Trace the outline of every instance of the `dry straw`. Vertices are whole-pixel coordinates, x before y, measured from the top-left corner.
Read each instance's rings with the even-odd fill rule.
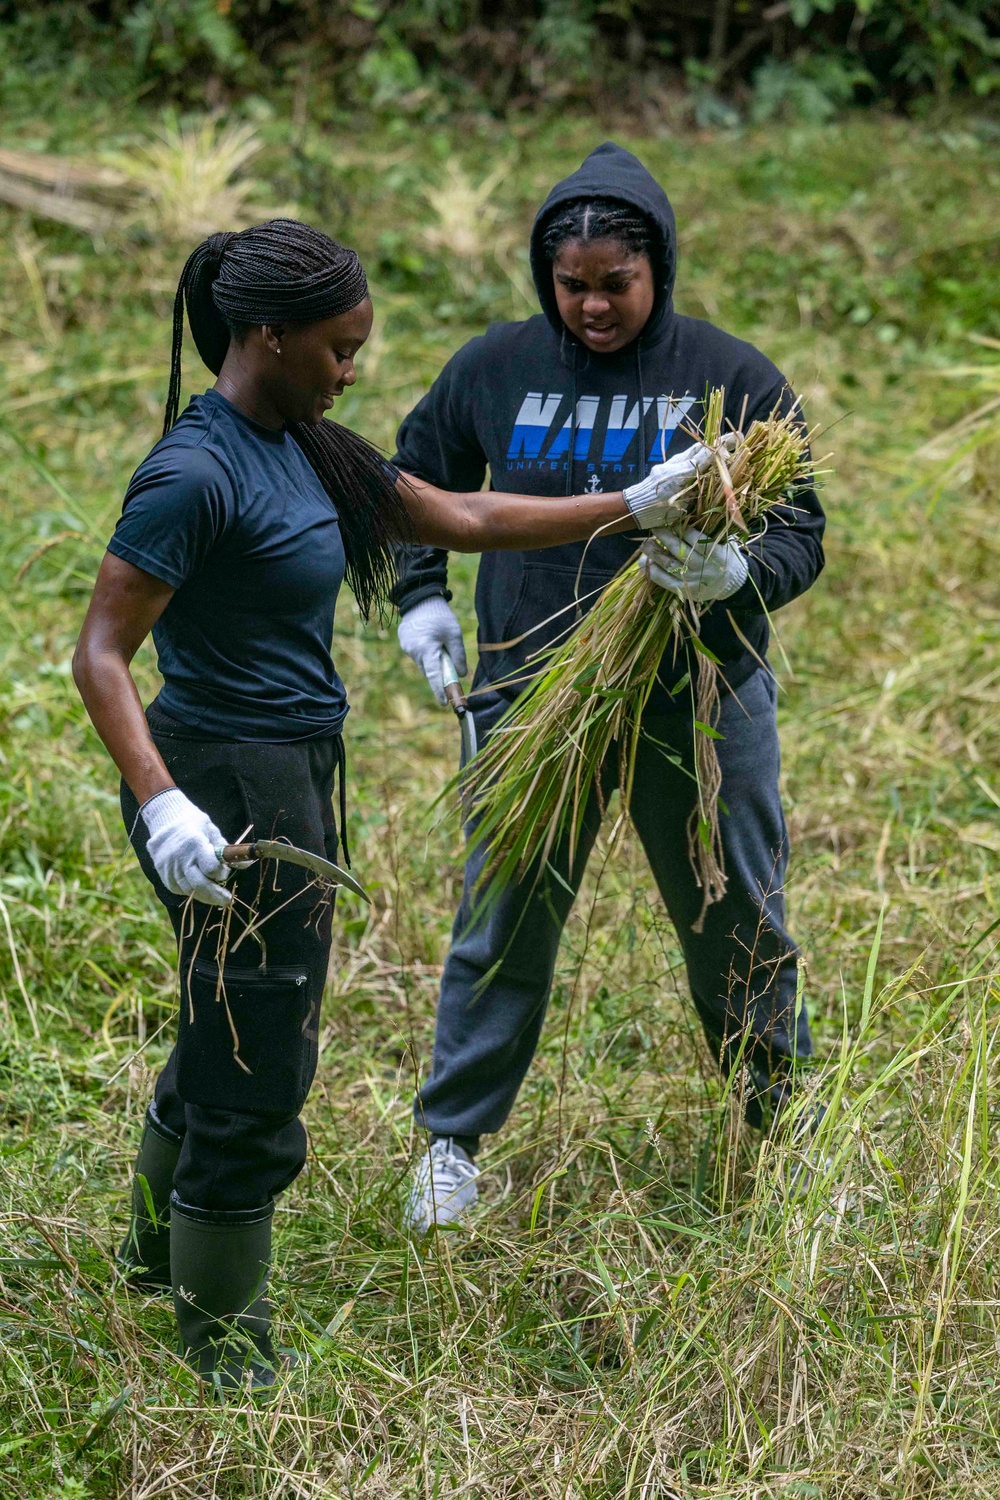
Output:
[[[508,710],[483,750],[461,775],[461,790],[475,820],[471,843],[490,850],[478,891],[478,913],[493,905],[502,888],[533,870],[537,878],[564,843],[572,867],[587,802],[599,783],[599,768],[610,750],[617,745],[622,806],[628,807],[644,711],[662,659],[687,654],[688,668],[672,692],[689,692],[692,703],[695,795],[688,830],[689,853],[704,902],[694,930],[701,930],[707,906],[723,897],[726,884],[719,823],[720,768],[716,751],[721,664],[701,639],[701,617],[708,606],[689,603],[649,582],[639,567],[628,565],[612,579],[582,623],[554,649],[536,655],[531,662],[545,663],[530,689]],[[724,391],[716,388],[707,399],[701,440],[715,449],[714,459],[675,500],[669,526],[681,533],[693,525],[720,543],[763,529],[774,506],[783,505],[786,518],[808,459],[808,435],[797,413],[776,409],[738,434],[733,452],[723,442]]]

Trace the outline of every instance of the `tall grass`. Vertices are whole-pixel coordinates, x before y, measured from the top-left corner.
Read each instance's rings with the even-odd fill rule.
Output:
[[[0,415],[25,446],[0,433],[5,554],[0,619],[0,1493],[15,1500],[472,1496],[612,1500],[990,1497],[1000,1488],[997,1394],[996,954],[1000,679],[995,478],[986,451],[941,488],[914,450],[983,398],[942,380],[916,339],[945,341],[957,305],[989,337],[993,290],[986,251],[962,250],[960,292],[937,287],[954,273],[943,225],[985,221],[993,207],[985,175],[933,132],[876,121],[837,130],[719,140],[633,142],[672,190],[682,228],[681,304],[763,344],[805,396],[810,422],[838,425],[826,572],[809,596],[776,617],[787,806],[793,851],[789,923],[802,947],[819,1064],[802,1107],[821,1095],[830,1107],[808,1158],[792,1130],[764,1143],[744,1131],[697,1038],[675,942],[634,841],[600,845],[567,931],[543,1043],[507,1129],[484,1144],[484,1211],[470,1231],[412,1245],[397,1229],[414,1134],[409,1093],[429,1063],[434,996],[462,870],[449,832],[427,815],[457,757],[455,730],[399,656],[392,632],[363,633],[344,602],[335,650],[350,693],[351,816],[357,867],[377,899],[371,915],[343,907],[326,1005],[307,1170],[278,1206],[276,1298],[281,1334],[313,1357],[302,1383],[265,1411],[209,1408],[173,1353],[170,1311],[117,1285],[111,1268],[143,1106],[169,1037],[175,983],[167,929],[124,847],[112,770],[85,722],[67,672],[73,637],[129,471],[156,436],[161,377],[113,383],[121,371],[164,368],[172,259],[156,246],[103,245],[38,223],[31,242],[51,338],[9,232],[0,241]],[[450,348],[477,329],[482,297],[446,308],[447,257],[409,272],[385,246],[437,169],[417,142],[399,140],[394,176],[380,175],[381,141],[347,178],[354,239],[376,269],[382,355],[377,389],[359,382],[345,413],[383,443]],[[519,162],[496,192],[521,229],[545,186],[593,144],[590,128],[566,122],[533,139],[455,139],[468,180],[482,183],[501,156]],[[873,296],[882,279],[925,288],[863,323],[838,321],[837,298]],[[522,315],[508,281],[497,275],[488,316]],[[453,558],[458,610],[471,622],[471,566]],[[137,666],[147,697],[155,677],[146,651]],[[98,130],[90,115],[70,121],[83,141]]]

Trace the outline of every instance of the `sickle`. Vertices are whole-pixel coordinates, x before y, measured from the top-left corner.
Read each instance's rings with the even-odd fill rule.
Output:
[[[446,648],[441,647],[441,665],[443,682],[446,698],[459,720],[462,742],[462,768],[470,761],[477,751],[477,738],[474,718],[469,710],[465,694],[461,687],[456,667]]]
[[[306,869],[335,885],[343,886],[370,904],[372,900],[365,889],[355,877],[324,857],[282,842],[273,840],[258,840],[248,843],[232,844],[216,847],[215,852],[219,859],[230,865],[269,858],[293,864]]]

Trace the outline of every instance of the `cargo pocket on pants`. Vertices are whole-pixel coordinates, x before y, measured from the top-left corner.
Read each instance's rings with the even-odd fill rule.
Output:
[[[292,968],[248,969],[224,968],[221,977],[216,963],[196,959],[183,980],[176,1055],[178,1093],[187,1104],[241,1113],[291,1115],[301,1110],[308,1088],[306,1063],[309,1041],[306,1033],[311,1012],[307,970]]]

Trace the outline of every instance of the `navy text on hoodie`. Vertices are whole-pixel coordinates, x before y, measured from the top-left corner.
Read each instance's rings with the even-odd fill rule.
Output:
[[[678,315],[671,306],[677,256],[674,215],[664,192],[634,155],[610,141],[595,149],[578,170],[554,187],[534,220],[530,262],[543,313],[522,322],[495,324],[459,349],[399,429],[394,463],[424,480],[449,490],[478,491],[488,470],[494,491],[551,496],[622,489],[645,476],[652,465],[689,447],[703,418],[703,400],[709,388],[725,387],[727,422],[744,425],[794,401],[779,370],[754,347],[701,320]],[[511,642],[509,648],[482,652],[474,686],[496,685],[505,697],[514,697],[530,672],[530,656],[563,635],[578,613],[635,553],[639,536],[619,534],[535,551],[496,551],[483,554],[477,577],[476,602],[479,648]],[[557,311],[551,266],[542,246],[543,231],[554,212],[573,200],[599,197],[618,200],[643,213],[653,230],[654,309],[638,340],[611,355],[594,354],[568,332]],[[721,661],[724,681],[735,690],[758,668],[768,649],[768,614],[806,591],[823,567],[824,514],[813,488],[799,488],[792,506],[777,508],[749,545],[750,575],[737,594],[712,606],[703,618],[702,639]],[[413,546],[400,553],[394,599],[403,613],[428,596],[448,597],[446,551]],[[686,691],[672,701],[667,694],[695,664],[672,654],[663,660],[650,711],[690,701]]]

